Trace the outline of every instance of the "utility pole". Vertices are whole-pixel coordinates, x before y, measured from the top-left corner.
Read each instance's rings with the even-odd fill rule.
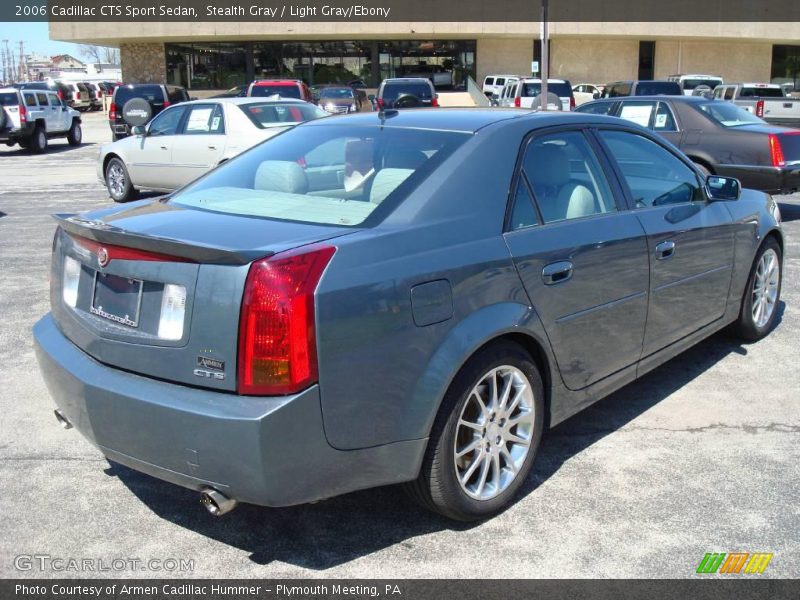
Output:
[[[3,40],[4,47],[2,51],[3,79],[6,84],[11,83],[9,75],[9,68],[8,45],[8,39]]]
[[[20,40],[19,43],[19,76],[18,78],[20,82],[29,80],[28,79],[27,67],[24,54],[24,41]]]
[[[546,111],[548,107],[548,89],[549,67],[549,35],[548,12],[548,0],[541,0],[541,8],[542,18],[540,47],[541,45],[541,90],[540,94],[541,106],[541,111]]]

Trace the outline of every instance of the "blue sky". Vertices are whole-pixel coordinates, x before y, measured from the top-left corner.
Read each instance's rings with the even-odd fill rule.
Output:
[[[53,41],[49,39],[47,22],[30,22],[22,23],[0,22],[0,40],[9,40],[9,47],[13,47],[15,56],[19,49],[19,40],[24,41],[25,54],[36,53],[48,56],[60,54],[71,54],[81,59],[78,45],[70,43]]]

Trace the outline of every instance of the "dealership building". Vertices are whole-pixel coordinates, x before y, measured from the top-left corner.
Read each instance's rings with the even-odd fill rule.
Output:
[[[531,74],[531,62],[541,58],[540,24],[536,22],[239,22],[145,22],[123,23],[83,22],[50,22],[50,39],[120,47],[123,78],[126,82],[162,82],[183,85],[197,92],[228,89],[256,78],[286,77],[303,79],[311,85],[360,79],[373,88],[385,77],[432,72],[450,71],[455,85],[472,76],[477,82],[490,73]],[[606,83],[613,80],[662,78],[675,73],[702,73],[722,76],[726,81],[794,81],[800,89],[800,22],[688,22],[666,23],[630,22],[555,22],[550,25],[550,75],[580,82]]]

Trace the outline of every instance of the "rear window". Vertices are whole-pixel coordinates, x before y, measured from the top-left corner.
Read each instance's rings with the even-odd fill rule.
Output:
[[[256,97],[261,97],[278,96],[288,98],[295,98],[300,99],[301,95],[299,86],[294,84],[288,85],[253,85],[251,96]]]
[[[172,196],[169,202],[183,206],[224,213],[330,225],[357,226],[365,222],[379,206],[384,205],[383,214],[399,203],[450,154],[471,136],[465,133],[340,125],[295,127],[259,145],[231,160]]]
[[[728,127],[734,127],[753,124],[764,124],[765,122],[748,111],[732,103],[723,101],[711,101],[709,102],[695,105],[697,109],[705,114],[721,125]]]
[[[324,88],[320,90],[320,98],[337,99],[350,99],[354,98],[354,93],[352,88]]]
[[[17,93],[13,92],[2,92],[0,95],[0,106],[14,106],[19,105],[19,98]]]
[[[256,127],[263,129],[271,127],[293,124],[327,116],[326,112],[315,105],[304,103],[287,103],[266,102],[262,103],[244,104],[238,106]]]
[[[753,86],[748,87],[742,87],[739,93],[740,98],[754,97],[767,98],[785,98],[784,91],[780,88],[761,88]]]
[[[115,94],[115,104],[122,106],[129,100],[133,98],[143,98],[151,103],[164,103],[164,97],[161,87],[157,85],[144,85],[133,88],[122,86],[116,88]]]
[[[683,90],[693,90],[697,87],[702,85],[707,86],[712,89],[719,85],[723,83],[722,79],[710,78],[693,78],[689,79],[684,79],[682,83]]]
[[[422,82],[393,82],[385,84],[382,94],[382,99],[391,102],[403,94],[409,94],[425,100],[432,98],[432,92],[429,84]]]
[[[665,81],[654,81],[650,82],[639,82],[636,87],[636,95],[644,96],[653,95],[682,95],[680,87],[677,83]]]
[[[552,93],[562,98],[566,98],[572,96],[572,91],[571,86],[567,83],[562,83],[548,82],[548,93]],[[526,97],[537,97],[541,92],[541,83],[533,82],[524,82],[521,94],[519,95]]]

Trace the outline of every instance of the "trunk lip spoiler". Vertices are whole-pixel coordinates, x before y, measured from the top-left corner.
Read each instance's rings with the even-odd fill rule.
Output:
[[[125,247],[183,258],[199,263],[225,265],[245,265],[262,258],[273,256],[276,252],[260,249],[229,249],[200,245],[172,239],[140,234],[122,229],[99,220],[86,219],[75,213],[59,213],[51,215],[59,226],[68,233],[90,239],[100,243]]]

